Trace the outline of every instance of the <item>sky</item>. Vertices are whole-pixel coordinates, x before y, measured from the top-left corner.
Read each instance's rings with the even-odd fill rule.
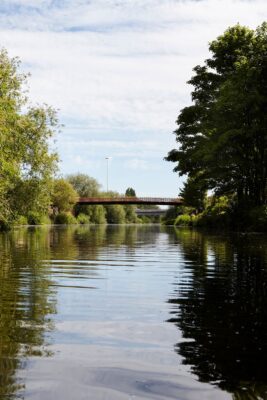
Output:
[[[0,0],[0,46],[6,48],[11,56],[18,56],[21,60],[21,69],[31,74],[29,81],[29,97],[32,104],[48,104],[57,109],[60,122],[63,126],[56,138],[56,147],[60,157],[60,174],[64,176],[71,173],[82,172],[96,178],[105,190],[107,186],[107,166],[109,175],[109,189],[124,193],[127,187],[133,187],[139,196],[176,197],[184,179],[172,172],[174,165],[163,160],[169,151],[177,145],[173,132],[176,128],[175,122],[180,110],[191,103],[190,92],[192,88],[186,83],[192,75],[192,68],[208,58],[208,43],[224,32],[228,27],[237,23],[255,28],[267,19],[267,0],[60,0]]]

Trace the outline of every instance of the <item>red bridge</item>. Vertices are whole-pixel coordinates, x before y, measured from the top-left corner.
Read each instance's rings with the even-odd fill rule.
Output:
[[[139,197],[128,197],[124,196],[126,197],[111,197],[113,198],[97,197],[79,198],[77,204],[83,205],[103,204],[101,205],[110,204],[123,204],[121,205],[130,204],[138,204],[161,205],[180,205],[184,204],[182,198],[161,198]]]

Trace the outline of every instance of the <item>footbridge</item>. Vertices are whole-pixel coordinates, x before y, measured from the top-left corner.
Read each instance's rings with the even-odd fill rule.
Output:
[[[79,198],[76,204],[83,205],[93,205],[100,204],[104,205],[119,204],[123,205],[132,204],[136,204],[159,205],[171,205],[176,206],[184,204],[182,198],[163,198],[141,197],[130,197],[124,196],[126,197],[95,197]]]

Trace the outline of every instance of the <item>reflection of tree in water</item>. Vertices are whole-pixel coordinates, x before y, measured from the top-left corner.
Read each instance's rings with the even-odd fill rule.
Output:
[[[23,367],[25,360],[31,356],[50,356],[45,338],[45,334],[52,326],[50,315],[56,312],[55,307],[54,294],[50,287],[49,270],[39,262],[49,257],[49,231],[44,229],[37,231],[29,229],[21,229],[15,232],[0,235],[0,251],[1,255],[0,264],[0,399],[16,398],[17,391],[23,387],[16,377],[17,370]]]
[[[178,238],[186,262],[182,277],[174,297],[168,301],[173,304],[173,316],[169,321],[175,323],[183,333],[183,337],[188,340],[176,345],[176,350],[184,359],[184,364],[188,364],[201,381],[214,383],[223,389],[233,393],[233,399],[267,399],[267,369],[266,365],[267,353],[267,251],[266,240],[257,238],[251,239],[246,238],[232,240],[213,238],[196,233],[186,233],[180,232]]]
[[[125,225],[87,225],[83,226],[75,226],[67,228],[69,231],[69,240],[66,236],[66,230],[59,230],[54,233],[59,238],[59,242],[63,244],[56,247],[61,250],[63,245],[67,250],[75,247],[78,252],[78,257],[83,258],[92,258],[96,257],[103,247],[107,248],[121,249],[124,245],[127,252],[135,252],[137,242],[141,242],[143,244],[154,244],[157,239],[160,228],[159,226],[147,226]]]

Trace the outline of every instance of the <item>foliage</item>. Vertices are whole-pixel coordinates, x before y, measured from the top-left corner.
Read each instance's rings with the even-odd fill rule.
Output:
[[[125,218],[127,223],[136,223],[137,221],[137,216],[135,210],[136,210],[136,206],[134,205],[125,205],[124,208],[125,214]]]
[[[106,213],[107,222],[111,224],[121,224],[125,223],[125,220],[126,214],[123,206],[115,204],[116,205],[110,205],[106,206],[107,215]]]
[[[76,173],[78,174],[72,174],[67,176],[67,180],[74,188],[80,197],[97,197],[99,194],[101,185],[97,182],[97,180],[93,178],[86,174],[80,173]]]
[[[28,219],[28,224],[33,225],[47,225],[51,223],[51,222],[48,216],[43,214],[41,214],[35,211],[33,211],[29,213],[28,216],[27,221]]]
[[[13,225],[26,225],[28,224],[28,220],[26,216],[20,215],[21,216],[17,216],[13,223],[15,224]]]
[[[106,210],[104,206],[102,205],[88,205],[90,206],[85,206],[84,211],[85,214],[88,215],[90,222],[94,224],[104,224],[107,222],[106,219]]]
[[[194,209],[190,207],[180,206],[170,206],[167,210],[165,214],[162,218],[162,223],[165,225],[173,225],[175,222],[176,218],[180,215],[184,214],[188,214],[193,211],[194,211]]]
[[[193,222],[194,225],[199,226],[215,228],[217,229],[230,227],[234,215],[234,211],[232,205],[227,196],[223,196],[217,197],[215,196],[211,198],[210,203],[202,213],[198,214],[195,218]]]
[[[195,216],[194,215],[184,214],[183,215],[179,215],[175,220],[174,225],[179,226],[192,226],[194,223]]]
[[[179,148],[170,151],[166,159],[176,163],[175,171],[182,175],[187,174],[191,180],[197,178],[203,188],[212,189],[219,195],[236,196],[237,204],[240,209],[248,204],[252,207],[266,204],[267,182],[267,118],[266,114],[267,100],[267,66],[266,62],[267,44],[267,24],[265,23],[255,30],[237,25],[228,29],[225,33],[210,44],[211,57],[205,61],[205,65],[194,67],[194,75],[189,82],[194,88],[192,94],[193,105],[184,108],[180,113],[177,120],[178,128],[175,132]]]
[[[125,196],[130,197],[136,197],[136,193],[134,189],[130,187],[126,189]]]
[[[206,195],[206,190],[204,186],[203,188],[203,183],[196,178],[194,177],[189,177],[186,182],[185,182],[183,187],[180,192],[180,196],[183,198],[185,206],[190,206],[195,208],[198,210],[203,210],[205,205]]]
[[[82,213],[78,215],[77,218],[77,222],[80,224],[89,224],[90,220],[89,216]]]
[[[56,215],[55,219],[55,223],[58,224],[77,224],[77,221],[75,217],[69,212],[60,212],[60,213]]]
[[[150,217],[143,215],[141,216],[139,216],[138,219],[138,223],[143,224],[151,224],[151,217]]]
[[[49,142],[58,127],[58,123],[55,111],[50,107],[46,106],[34,107],[28,105],[28,100],[23,89],[27,76],[19,73],[20,61],[16,58],[9,58],[6,50],[0,50],[0,147],[0,173],[1,177],[0,188],[0,219],[4,225],[12,222],[18,214],[26,215],[30,212],[46,212],[50,202],[50,190],[52,178],[57,166],[57,156],[54,152],[50,151]]]
[[[71,184],[67,181],[63,179],[58,179],[54,181],[54,182],[52,198],[52,202],[53,206],[57,208],[59,212],[69,211],[71,210],[78,199],[78,195],[77,193]]]

